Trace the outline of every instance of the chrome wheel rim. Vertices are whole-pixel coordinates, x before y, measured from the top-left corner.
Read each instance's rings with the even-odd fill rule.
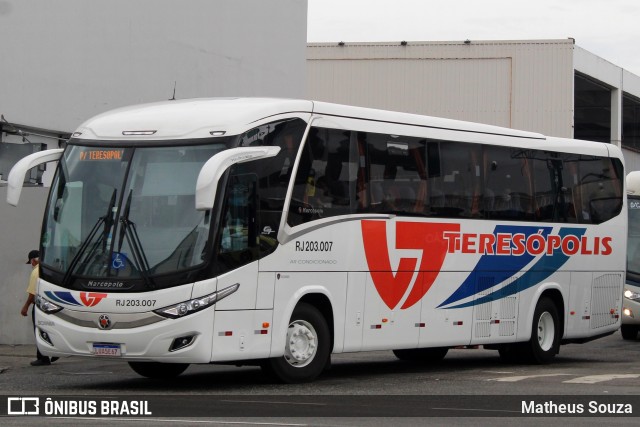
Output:
[[[318,342],[316,330],[309,322],[302,320],[296,320],[289,325],[287,333],[287,340],[284,357],[287,362],[292,366],[297,368],[301,368],[311,363],[317,352],[317,344]]]
[[[553,345],[555,332],[554,323],[552,315],[548,312],[541,313],[538,323],[538,342],[540,347],[543,351],[547,351],[551,349]]]

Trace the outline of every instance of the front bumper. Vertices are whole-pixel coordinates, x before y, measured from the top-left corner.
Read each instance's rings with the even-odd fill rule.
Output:
[[[212,336],[215,312],[214,307],[206,309],[181,318],[171,319],[161,317],[152,312],[138,313],[136,317],[122,313],[83,312],[66,309],[58,313],[48,314],[36,309],[36,335],[38,348],[45,355],[58,357],[65,356],[96,356],[93,344],[112,344],[119,345],[121,356],[98,356],[102,357],[113,357],[130,361],[149,361],[179,363],[207,363],[211,362]],[[193,337],[189,345],[177,350],[170,350],[176,340],[185,337]],[[113,324],[113,329],[103,330],[99,328],[99,318],[105,314]]]

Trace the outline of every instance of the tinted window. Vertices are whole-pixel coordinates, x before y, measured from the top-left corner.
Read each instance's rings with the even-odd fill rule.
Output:
[[[627,273],[635,276],[633,280],[638,280],[640,273],[640,198],[631,196],[628,200],[628,242],[627,265]]]
[[[369,133],[360,135],[360,143],[366,147],[368,184],[369,196],[368,211],[382,213],[424,214],[426,207],[427,182],[425,140],[395,135]]]
[[[575,223],[601,223],[619,214],[622,204],[622,167],[619,160],[606,158],[508,147],[433,140],[397,135],[326,129],[313,129],[305,146],[297,174],[288,223],[295,225],[321,218],[357,212],[464,218]]]
[[[563,164],[557,153],[539,152],[540,151],[532,152],[528,160],[531,167],[533,179],[533,185],[535,194],[534,201],[534,208],[535,220],[546,222],[556,221],[558,217],[558,203],[561,198],[561,190],[563,181],[562,172]]]
[[[622,203],[622,167],[619,161],[615,159],[603,158],[588,156],[582,156],[577,163],[577,172],[576,183],[573,191],[580,214],[584,222],[599,223],[606,221],[617,215],[621,211]]]
[[[484,184],[484,195],[483,202],[486,218],[497,219],[528,220],[533,218],[533,195],[531,171],[525,150],[506,147],[484,146],[484,153],[485,177]]]
[[[428,214],[433,215],[451,217],[482,217],[482,178],[483,170],[481,162],[481,146],[449,141],[428,141],[429,185],[429,207]]]
[[[358,163],[358,157],[355,144],[351,141],[352,133],[348,131],[319,128],[311,128],[308,140],[303,149],[296,176],[291,204],[288,219],[289,225],[297,225],[312,220],[355,212],[357,202],[356,187],[356,182]]]
[[[257,238],[256,216],[257,210],[256,184],[257,180],[257,175],[250,173],[241,174],[232,168],[232,172],[229,176],[226,193],[225,208],[219,221],[220,235],[217,260],[222,270],[229,270],[248,263],[259,258],[259,242]]]
[[[226,181],[224,206],[219,219],[220,224],[217,235],[217,244],[218,264],[222,273],[253,261],[275,250],[277,243],[277,234],[281,218],[288,185],[292,175],[292,170],[306,124],[300,118],[274,122],[256,127],[240,136],[239,147],[256,146],[278,146],[282,149],[275,157],[237,164],[230,168]]]

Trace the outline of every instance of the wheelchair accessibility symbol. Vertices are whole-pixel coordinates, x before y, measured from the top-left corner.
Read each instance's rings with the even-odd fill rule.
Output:
[[[112,268],[116,270],[121,270],[126,268],[126,256],[124,253],[120,253],[114,252],[112,255]]]

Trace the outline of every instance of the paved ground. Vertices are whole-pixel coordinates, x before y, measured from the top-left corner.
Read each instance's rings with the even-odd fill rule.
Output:
[[[35,346],[0,346],[0,395],[23,396],[86,396],[92,399],[107,396],[170,399],[159,410],[172,406],[181,409],[175,413],[196,415],[202,407],[221,409],[221,415],[210,418],[168,417],[155,413],[153,417],[134,421],[137,427],[156,426],[170,421],[178,425],[194,424],[356,426],[473,425],[518,426],[598,426],[615,423],[620,426],[637,425],[638,417],[609,419],[585,417],[558,419],[527,417],[511,418],[507,400],[528,398],[541,402],[559,397],[571,397],[578,402],[633,400],[634,411],[640,412],[640,340],[626,341],[616,334],[582,345],[563,346],[557,360],[550,365],[512,365],[501,362],[496,351],[453,349],[443,362],[435,366],[399,362],[390,351],[333,355],[333,368],[311,384],[286,385],[271,383],[258,368],[214,365],[191,366],[182,376],[170,381],[155,381],[139,377],[123,361],[106,358],[62,358],[50,367],[34,368],[28,365],[35,357]],[[50,417],[16,417],[0,418],[0,425],[24,425],[51,426],[85,425],[87,418]],[[360,409],[382,410],[390,405],[393,413],[403,414],[392,419],[381,416],[354,417]],[[436,410],[438,414],[454,412],[455,418],[442,418],[438,415],[421,418],[408,418],[422,412],[423,408]],[[134,420],[109,418],[109,424],[130,425]],[[331,410],[331,416],[313,417],[314,411],[324,411]],[[341,409],[353,415],[335,419]],[[266,411],[272,415],[259,416]]]

